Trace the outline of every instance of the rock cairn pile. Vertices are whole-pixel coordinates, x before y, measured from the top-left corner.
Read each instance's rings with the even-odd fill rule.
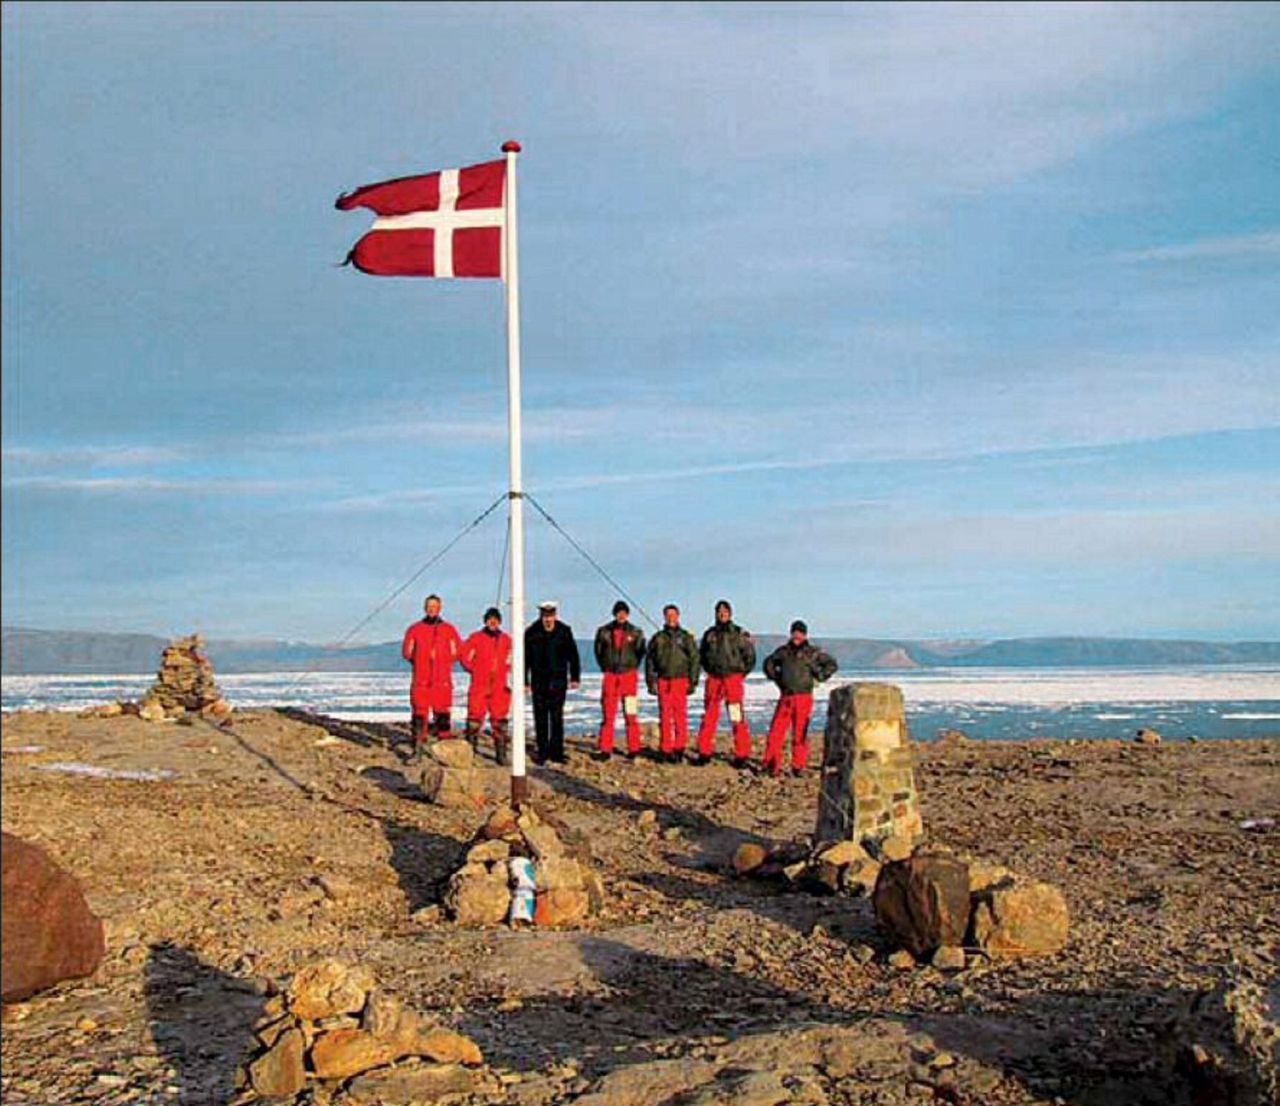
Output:
[[[1257,966],[1236,964],[1229,977],[1212,990],[1198,992],[1181,1011],[1168,1036],[1172,1070],[1196,1103],[1229,1103],[1233,1106],[1270,1106],[1280,1100],[1280,973]]]
[[[232,711],[216,684],[212,662],[203,654],[204,642],[202,635],[194,634],[174,641],[163,651],[161,666],[156,681],[141,703],[139,714],[146,721],[159,721],[181,717],[189,713],[223,721]]]
[[[427,747],[420,785],[429,802],[445,807],[472,810],[482,808],[485,802],[485,794],[480,775],[475,763],[475,754],[469,742],[461,738],[434,741]]]
[[[443,902],[448,916],[462,925],[489,925],[524,922],[542,926],[570,926],[579,924],[602,909],[604,898],[603,885],[592,864],[589,849],[581,839],[551,815],[525,803],[518,809],[504,803],[491,815],[470,844],[462,867],[449,878]]]
[[[346,1101],[355,1104],[433,1102],[446,1094],[466,1094],[475,1088],[484,1056],[472,1039],[431,1023],[378,986],[369,968],[327,959],[299,971],[282,994],[272,997],[254,1029],[257,1046],[242,1068],[243,1089],[262,1099],[289,1100],[319,1085],[329,1092],[343,1085]]]

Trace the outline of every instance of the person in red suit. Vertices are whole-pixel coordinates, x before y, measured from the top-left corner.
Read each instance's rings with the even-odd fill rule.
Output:
[[[463,644],[459,660],[470,675],[466,727],[466,737],[474,749],[477,745],[485,717],[489,717],[497,764],[507,765],[510,740],[508,727],[511,702],[510,673],[512,640],[501,628],[501,613],[497,607],[490,607],[484,614],[484,626],[469,636]]]
[[[451,670],[461,651],[462,642],[456,628],[441,617],[442,601],[438,595],[431,594],[424,601],[425,618],[409,627],[405,634],[402,649],[402,657],[412,665],[411,700],[411,726],[416,754],[420,754],[426,743],[428,733],[438,739],[452,738],[451,716],[453,687]]]

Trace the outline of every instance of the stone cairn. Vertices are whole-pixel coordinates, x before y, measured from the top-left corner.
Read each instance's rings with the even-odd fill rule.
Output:
[[[139,714],[146,721],[159,721],[180,718],[189,713],[221,721],[231,714],[232,708],[222,696],[216,684],[212,662],[203,654],[204,642],[202,635],[194,634],[174,641],[163,651],[161,666],[156,681],[141,703]]]
[[[796,841],[770,847],[753,841],[741,845],[732,860],[736,874],[778,880],[796,889],[821,894],[871,895],[878,924],[897,949],[890,962],[905,968],[923,961],[948,971],[964,969],[967,949],[991,959],[1052,954],[1066,946],[1070,918],[1064,897],[1055,886],[1022,878],[997,865],[958,857],[943,845],[924,846],[924,830],[912,765],[903,697],[900,688],[886,684],[858,684],[834,690],[830,696],[817,824],[812,842]]]
[[[830,694],[822,773],[822,784],[815,838],[818,842],[853,840],[874,848],[894,837],[910,848],[923,838],[923,826],[914,779],[903,695],[898,686],[866,682],[836,689]]]
[[[290,1100],[304,1092],[325,1097],[342,1085],[348,1103],[372,1106],[386,1103],[433,1102],[445,1095],[466,1094],[476,1088],[484,1056],[472,1039],[432,1023],[380,987],[367,967],[350,965],[337,960],[324,960],[299,970],[285,990],[268,1001],[263,1014],[254,1027],[255,1045],[240,1072],[245,1101],[261,1099]]]
[[[477,833],[467,851],[463,866],[449,878],[443,900],[448,917],[462,925],[490,925],[526,922],[541,926],[572,926],[601,911],[604,898],[603,885],[592,865],[588,847],[563,823],[527,803],[517,809],[507,804],[500,805]],[[521,892],[521,873],[531,861],[533,878],[532,903]]]

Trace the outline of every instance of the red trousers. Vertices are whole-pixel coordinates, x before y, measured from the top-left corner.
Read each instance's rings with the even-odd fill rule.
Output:
[[[641,750],[641,730],[638,713],[638,668],[625,672],[603,674],[602,698],[603,719],[599,734],[599,748],[601,752],[612,753],[614,746],[614,728],[615,718],[619,705],[623,707],[629,753],[634,754]]]
[[[734,673],[721,677],[707,675],[704,703],[704,713],[698,734],[699,754],[708,757],[714,753],[716,732],[719,720],[722,701],[727,703],[734,741],[734,756],[740,759],[748,759],[751,752],[751,736],[744,708],[744,696],[745,674]]]
[[[689,740],[688,707],[689,677],[672,678],[659,678],[657,688],[660,721],[661,749],[662,753],[684,752]]]
[[[411,709],[415,721],[421,719],[421,728],[429,728],[431,733],[439,737],[451,737],[452,680],[430,683],[412,683],[410,691]]]
[[[504,686],[484,687],[481,680],[474,677],[468,692],[467,719],[469,723],[482,724],[487,714],[491,725],[508,721],[511,703],[511,689]]]
[[[792,736],[792,765],[799,770],[807,767],[809,749],[808,744],[808,728],[813,709],[813,693],[783,693],[777,704],[768,735],[767,744],[762,767],[779,775],[782,768],[783,752],[788,734]]]

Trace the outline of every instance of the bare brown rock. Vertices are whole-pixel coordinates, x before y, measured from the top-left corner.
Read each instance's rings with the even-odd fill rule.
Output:
[[[312,1070],[322,1079],[343,1079],[389,1063],[397,1058],[398,1050],[396,1043],[376,1037],[372,1033],[359,1029],[334,1029],[317,1037],[312,1047],[310,1057]]]
[[[287,992],[289,1008],[295,1016],[309,1021],[360,1011],[365,1005],[367,995],[374,985],[373,974],[366,967],[349,965],[337,960],[329,959],[306,967],[297,973],[291,982]]]
[[[458,1064],[440,1063],[436,1064],[409,1064],[363,1074],[352,1080],[345,1090],[346,1100],[356,1106],[417,1106],[438,1101],[446,1096],[464,1094],[473,1089],[476,1075]]]
[[[0,861],[3,871],[2,908],[2,987],[4,1003],[15,1002],[63,980],[87,976],[99,966],[106,948],[102,921],[90,911],[77,879],[58,865],[43,848],[3,832]]]
[[[1057,887],[1041,882],[1021,882],[1014,880],[993,886],[978,895],[974,904],[972,933],[974,942],[990,956],[1003,958],[1052,954],[1061,950],[1066,944],[1069,928],[1069,915],[1065,900]]]
[[[254,1091],[263,1098],[290,1097],[297,1094],[305,1084],[306,1074],[304,1063],[304,1036],[298,1028],[288,1028],[277,1037],[273,1045],[249,1066],[249,1079]]]
[[[481,864],[467,864],[450,878],[444,897],[445,908],[454,921],[464,925],[492,925],[505,921],[510,907],[511,895],[504,866],[500,862],[491,868]]]
[[[754,842],[746,842],[739,846],[733,855],[732,864],[734,871],[739,875],[747,875],[759,869],[766,861],[769,855],[768,850],[761,844]]]
[[[951,857],[920,855],[885,864],[881,870],[872,896],[877,920],[893,940],[917,959],[927,959],[938,946],[963,944],[970,913],[969,879],[967,865]]]

